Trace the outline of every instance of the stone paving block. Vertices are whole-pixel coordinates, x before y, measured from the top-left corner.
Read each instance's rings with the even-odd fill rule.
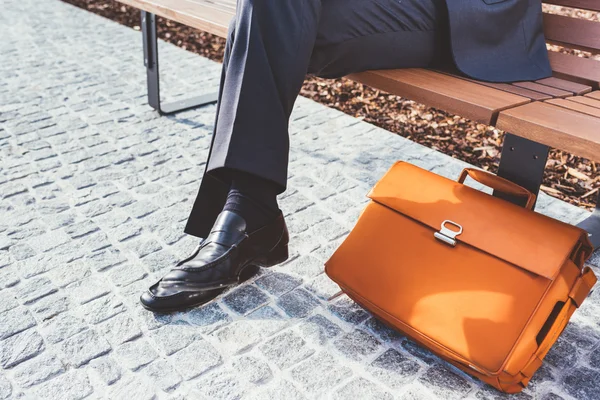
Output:
[[[196,386],[199,392],[203,394],[205,398],[218,400],[241,399],[245,397],[248,387],[244,382],[240,381],[236,374],[229,370],[220,369],[220,370],[210,373],[202,377],[197,381]]]
[[[140,307],[135,307],[132,311],[136,318],[142,323],[142,327],[144,327],[149,330],[153,330],[159,328],[168,324],[172,322],[173,316],[169,314],[155,314]]]
[[[271,384],[260,391],[252,393],[245,397],[250,400],[275,399],[298,400],[305,400],[308,398],[302,394],[292,383],[286,380],[281,379]]]
[[[318,259],[310,255],[305,255],[307,256],[302,256],[290,263],[286,265],[285,270],[299,275],[303,277],[308,279],[316,277],[324,271],[324,266],[322,262]],[[307,251],[314,251],[313,247]]]
[[[564,400],[564,398],[554,393],[547,393],[540,399],[543,400]]]
[[[120,313],[116,315],[98,325],[99,332],[113,345],[118,345],[140,337],[142,333],[137,324],[130,316],[125,313]]]
[[[170,392],[177,388],[182,381],[181,375],[175,370],[173,366],[163,359],[159,359],[144,368],[143,371],[148,378],[152,380],[159,388],[166,392]]]
[[[562,386],[567,394],[577,399],[594,399],[600,392],[600,382],[598,379],[598,371],[583,367],[569,369],[564,379]]]
[[[73,239],[77,239],[90,234],[96,232],[100,229],[96,224],[88,220],[89,221],[84,221],[70,225],[70,226],[66,227],[64,231]]]
[[[350,368],[340,363],[332,356],[324,351],[322,353],[315,355],[301,364],[292,369],[291,374],[294,380],[298,382],[303,388],[313,396],[327,392],[332,388],[336,386],[346,379],[353,375]]]
[[[293,332],[288,330],[272,338],[259,347],[261,352],[272,362],[281,369],[284,369],[292,366],[302,360],[305,359],[314,353],[314,349],[310,348],[304,340],[300,336]]]
[[[395,390],[400,390],[422,370],[421,366],[413,360],[393,349],[388,349],[371,363],[368,369],[371,375],[386,385]]]
[[[135,371],[157,359],[158,355],[146,339],[139,339],[131,342],[124,343],[115,349],[115,355],[123,366],[133,371]]]
[[[200,332],[209,333],[215,330],[231,321],[231,317],[215,302],[193,309],[188,314],[188,319],[191,324],[200,328]]]
[[[142,258],[150,254],[157,252],[163,248],[159,242],[153,238],[148,239],[142,238],[136,241],[128,243],[127,248],[134,252],[138,256],[136,257]]]
[[[109,248],[98,252],[91,254],[87,257],[85,261],[90,267],[99,272],[103,271],[114,266],[118,265],[127,261],[127,259],[118,249],[114,248]]]
[[[28,279],[46,272],[50,272],[49,277],[59,273],[53,271],[61,268],[77,259],[78,255],[67,245],[63,245],[55,251],[36,255],[23,261],[17,263],[20,275],[24,278]],[[73,275],[77,275],[76,270]]]
[[[163,353],[169,356],[186,347],[196,340],[201,339],[201,335],[197,328],[191,326],[186,324],[173,324],[162,327],[156,330],[152,331],[151,336],[152,340],[156,343]]]
[[[548,364],[543,364],[536,372],[530,381],[527,389],[532,393],[538,393],[538,389],[541,389],[556,379],[555,369]]]
[[[121,368],[115,360],[109,356],[97,358],[90,362],[90,365],[95,374],[99,377],[102,382],[107,385],[112,385],[120,379],[122,375]]]
[[[62,363],[53,355],[46,353],[39,356],[18,365],[14,370],[14,379],[21,387],[26,388],[46,381],[56,375],[57,375],[66,371]]]
[[[16,266],[12,266],[15,264],[11,264],[0,269],[0,289],[3,289],[13,287],[18,284],[21,280],[18,275]]]
[[[7,246],[13,258],[18,261],[20,260],[24,260],[33,256],[36,254],[35,250],[29,245],[25,243],[20,243],[14,244],[10,243]]]
[[[379,400],[392,400],[394,397],[390,392],[382,390],[380,386],[363,378],[359,378],[351,381],[335,392],[332,398],[338,400],[344,400],[350,398],[356,398],[368,400],[368,399]]]
[[[507,400],[511,399],[518,400],[529,400],[533,399],[532,395],[522,392],[515,394],[505,394],[500,392],[494,388],[488,385],[486,385],[480,390],[476,393],[474,397],[481,400]]]
[[[259,289],[252,285],[244,285],[233,290],[223,298],[223,303],[228,307],[237,313],[241,314],[245,314],[265,304],[270,299]]]
[[[359,306],[346,296],[343,296],[328,305],[328,310],[342,320],[349,323],[357,325],[369,318],[369,314]]]
[[[88,328],[87,325],[81,318],[75,316],[70,312],[65,312],[50,319],[42,325],[42,329],[44,332],[44,337],[51,343],[58,343]]]
[[[432,364],[440,360],[437,356],[432,353],[427,349],[419,345],[415,342],[409,339],[402,342],[402,347],[412,355],[416,357],[421,360],[427,364]]]
[[[299,325],[299,329],[302,333],[302,337],[309,340],[317,343],[320,345],[324,345],[329,340],[339,335],[342,331],[340,327],[319,313],[308,318]]]
[[[268,363],[252,355],[242,356],[240,358],[233,360],[232,365],[238,377],[246,381],[256,384],[262,384],[269,380],[273,375]]]
[[[143,377],[139,375],[130,376],[122,379],[118,382],[110,387],[106,397],[113,399],[151,400],[156,399],[156,389],[153,383],[149,378]]]
[[[365,324],[366,328],[377,337],[385,342],[390,343],[399,342],[404,336],[398,331],[391,328],[378,319],[373,317],[368,320]]]
[[[22,281],[17,285],[15,287],[15,293],[21,300],[25,304],[33,303],[37,300],[56,292],[57,289],[50,280],[44,277],[38,277],[34,278],[28,279]]]
[[[38,398],[52,400],[58,399],[65,400],[77,400],[85,398],[93,392],[93,388],[90,383],[87,374],[85,370],[74,370],[59,376],[39,386],[35,392]]]
[[[280,296],[285,293],[290,291],[302,283],[302,280],[298,278],[291,275],[277,272],[266,274],[255,281],[256,285],[258,286],[272,295],[276,296]]]
[[[207,341],[195,341],[195,342],[186,348],[172,355],[171,359],[175,367],[185,380],[189,380],[198,376],[210,369],[222,363],[222,358],[218,351],[211,345]]]
[[[280,313],[270,306],[264,306],[247,315],[246,318],[252,321],[253,326],[261,333],[263,337],[268,337],[280,331],[289,325],[290,321],[282,316]]]
[[[430,389],[433,393],[442,398],[451,399],[462,399],[472,388],[468,380],[458,374],[445,365],[437,364],[427,370],[419,379],[422,384]]]
[[[332,281],[324,272],[310,281],[310,283],[306,285],[306,289],[322,300],[326,301],[328,300],[340,291],[339,286]]]
[[[2,346],[0,346],[0,365],[4,368],[10,368],[37,355],[45,349],[45,346],[42,337],[35,329],[30,329],[9,337],[1,342]]]
[[[111,292],[110,286],[106,283],[104,279],[97,276],[92,276],[71,285],[66,288],[71,298],[78,304],[84,304],[101,297]]]
[[[289,316],[293,318],[302,318],[308,316],[319,304],[317,300],[309,293],[302,289],[296,289],[283,295],[277,300],[277,305]]]
[[[28,243],[35,251],[40,253],[49,251],[61,245],[69,242],[70,238],[68,234],[61,230],[54,230],[54,231],[46,233],[42,235],[38,236],[34,239],[30,240]]]
[[[10,398],[12,394],[12,386],[10,382],[4,376],[4,375],[0,375],[0,399],[5,400]]]
[[[238,354],[246,351],[254,346],[261,338],[261,333],[253,326],[252,321],[244,320],[235,321],[216,332],[212,334],[219,340],[221,347],[226,354]]]
[[[93,359],[101,356],[109,352],[111,348],[107,341],[92,330],[86,330],[61,342],[62,355],[65,361],[74,366],[78,367],[89,362]]]
[[[36,321],[28,310],[24,307],[17,307],[5,312],[0,313],[0,321],[3,321],[0,325],[0,340],[6,338],[23,331],[36,325]]]
[[[4,250],[1,250],[3,251],[0,251],[0,269],[9,265],[13,262],[8,251]]]
[[[558,368],[565,369],[565,368],[573,366],[576,362],[578,358],[578,350],[577,346],[573,343],[568,341],[562,337],[560,337],[545,357],[544,361]]]
[[[131,263],[125,263],[122,265],[120,265],[111,269],[108,275],[113,284],[119,287],[122,286],[126,286],[132,283],[145,278],[147,274],[143,268],[140,265]]]
[[[412,384],[405,387],[403,392],[399,397],[400,400],[432,400],[437,398],[436,396],[421,385],[417,384]]]
[[[19,305],[18,301],[16,300],[16,296],[13,290],[7,289],[0,291],[0,313],[3,313],[16,307]]]
[[[87,321],[91,324],[98,324],[126,310],[121,300],[111,294],[107,295],[84,304],[80,308]]]
[[[358,329],[346,334],[335,340],[334,345],[339,351],[349,358],[356,360],[360,360],[361,358],[373,355],[381,350],[381,343],[371,335],[361,330]]]
[[[82,260],[77,260],[72,262],[63,264],[49,271],[47,275],[54,284],[59,287],[64,287],[70,284],[84,279],[89,276],[90,276],[91,272],[86,261]]]

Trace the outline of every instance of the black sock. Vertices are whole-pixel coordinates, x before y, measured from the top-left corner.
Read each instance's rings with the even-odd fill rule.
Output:
[[[248,173],[234,171],[231,174],[232,180],[231,187],[223,210],[231,211],[236,213],[244,218],[247,224],[247,232],[252,232],[264,226],[272,221],[279,214],[279,209],[276,196],[279,192],[279,187],[275,183]]]

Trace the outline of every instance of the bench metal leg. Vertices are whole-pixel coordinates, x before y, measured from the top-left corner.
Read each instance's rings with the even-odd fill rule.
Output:
[[[161,104],[160,95],[158,48],[156,22],[156,15],[145,11],[141,11],[141,21],[143,41],[144,59],[144,65],[146,66],[147,74],[148,104],[162,115],[167,115],[194,108],[205,105],[212,104],[217,102],[218,93],[212,93],[192,98],[177,101],[167,104]]]
[[[597,200],[596,207],[591,216],[586,219],[577,225],[579,227],[587,231],[589,235],[589,238],[593,245],[594,249],[600,248],[600,195]]]
[[[549,147],[545,145],[520,137],[507,133],[505,137],[499,166],[498,175],[504,178],[516,183],[532,192],[538,196],[543,179],[544,171],[549,152]],[[495,196],[512,202],[521,206],[525,206],[527,200],[506,195],[502,193],[494,192]]]
[[[522,186],[534,193],[538,195],[542,181],[545,166],[549,152],[549,147],[533,141],[510,134],[506,134],[502,152],[498,175]],[[590,239],[595,249],[600,248],[600,197],[599,195],[597,206],[593,214],[577,226],[590,233]],[[525,206],[525,202],[521,199],[499,193],[494,193],[495,196],[505,199],[521,206]]]

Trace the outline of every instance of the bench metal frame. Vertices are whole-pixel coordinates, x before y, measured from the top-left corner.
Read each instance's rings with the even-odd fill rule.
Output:
[[[206,105],[213,104],[217,102],[218,93],[212,93],[187,99],[181,100],[166,104],[161,104],[158,48],[156,19],[156,15],[145,11],[141,11],[141,21],[143,44],[144,63],[147,73],[147,84],[148,104],[162,115],[168,115]]]
[[[520,137],[507,133],[505,137],[499,166],[498,175],[519,185],[538,195],[540,190],[544,174],[545,167],[548,157],[550,148],[548,146]],[[600,247],[600,204],[597,203],[595,211],[586,219],[577,225],[579,227],[588,232],[590,240],[595,250]],[[510,201],[521,206],[525,206],[526,200],[506,195],[502,193],[494,192],[494,196]]]

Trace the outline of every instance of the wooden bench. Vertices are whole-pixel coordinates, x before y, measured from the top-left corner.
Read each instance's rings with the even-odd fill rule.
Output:
[[[550,146],[600,162],[600,61],[563,53],[550,51],[550,61],[554,72],[552,77],[532,82],[518,82],[510,84],[484,83],[446,72],[423,69],[384,70],[351,74],[348,78],[381,90],[486,124],[495,126],[507,132],[501,158],[498,174],[523,186],[538,194]],[[149,104],[163,114],[175,112],[216,101],[216,95],[210,95],[161,106],[160,99],[156,29],[156,15],[226,38],[229,21],[235,14],[236,0],[118,0],[123,3],[142,10],[142,28],[144,39],[144,57],[147,68]],[[544,27],[549,44],[600,54],[600,22],[544,13]],[[600,0],[543,0],[548,4],[600,12]],[[590,232],[594,246],[600,247],[600,208],[589,218],[579,225]],[[517,199],[506,199],[517,203]]]

